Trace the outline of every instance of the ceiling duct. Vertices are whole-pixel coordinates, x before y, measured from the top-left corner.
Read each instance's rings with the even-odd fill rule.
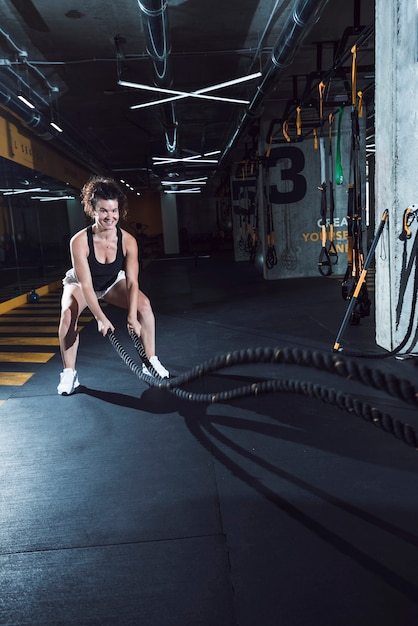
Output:
[[[18,100],[15,94],[8,90],[8,88],[0,84],[0,105],[5,107],[20,118],[26,126],[35,129],[36,133],[42,136],[46,136],[53,137],[48,123],[41,116],[36,110],[30,109]]]
[[[65,136],[54,132],[51,127],[49,118],[41,114],[39,111],[30,109],[18,100],[15,93],[8,89],[5,85],[0,83],[0,105],[9,111],[21,121],[23,125],[33,130],[34,133],[42,139],[49,141],[53,139],[55,144],[66,152],[68,156],[72,156],[90,169],[98,171],[102,171],[106,169],[105,164],[99,162],[93,157],[89,155],[85,147],[78,146],[72,141]]]
[[[278,78],[283,68],[290,64],[301,43],[312,27],[319,19],[326,5],[329,0],[296,0],[288,19],[285,23],[269,60],[263,69],[263,78],[252,100],[248,106],[235,131],[223,152],[218,163],[222,165],[226,161],[232,150],[247,129],[253,122],[259,108],[268,96],[273,92],[277,85]]]
[[[12,61],[5,59],[0,59],[0,64],[9,74],[1,78],[0,87],[0,107],[4,107],[24,126],[33,130],[34,134],[46,141],[54,140],[54,144],[82,164],[93,170],[100,171],[108,169],[107,165],[90,154],[87,146],[81,146],[63,134],[52,130],[50,115],[40,112],[38,105],[50,112],[50,103],[37,91],[32,89],[25,78],[19,75],[19,71],[14,69]],[[51,85],[44,74],[34,65],[29,61],[27,52],[17,46],[7,32],[0,28],[0,33],[8,42],[18,54],[19,63],[33,71],[43,80],[50,93],[59,91]],[[15,86],[21,84],[34,97],[36,105],[33,109],[22,103],[17,96]]]
[[[146,35],[147,48],[147,52],[153,64],[154,70],[154,79],[156,86],[166,89],[171,87],[173,81],[170,59],[171,45],[170,43],[166,0],[138,0],[144,31]],[[161,116],[161,122],[164,128],[167,152],[171,155],[175,154],[177,150],[177,133],[178,123],[176,119],[174,103],[167,103],[160,106]]]

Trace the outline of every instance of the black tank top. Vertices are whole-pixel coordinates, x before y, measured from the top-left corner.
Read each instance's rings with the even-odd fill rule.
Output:
[[[95,256],[94,250],[92,228],[92,224],[86,228],[89,248],[88,262],[92,278],[93,286],[95,291],[103,291],[115,281],[119,271],[123,269],[125,260],[122,247],[122,234],[119,226],[117,226],[118,243],[117,244],[117,252],[115,261],[111,263],[102,263],[98,262]]]

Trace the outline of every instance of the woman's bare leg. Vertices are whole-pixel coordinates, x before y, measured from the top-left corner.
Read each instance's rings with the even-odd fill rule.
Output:
[[[86,307],[86,303],[80,288],[76,285],[65,285],[63,291],[61,302],[61,314],[58,332],[61,354],[64,368],[70,368],[75,370],[76,361],[79,343],[78,324],[79,316]]]
[[[155,318],[150,301],[146,295],[139,289],[138,302],[138,319],[141,325],[141,339],[146,355],[149,358],[155,355]],[[125,280],[121,280],[113,286],[102,300],[119,307],[128,308],[128,300],[127,289]]]

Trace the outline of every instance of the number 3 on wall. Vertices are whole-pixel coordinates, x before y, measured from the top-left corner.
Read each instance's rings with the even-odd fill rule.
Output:
[[[276,167],[280,169],[281,181],[286,184],[282,185],[272,184],[270,190],[270,199],[273,204],[289,204],[296,203],[302,200],[306,193],[307,187],[306,178],[299,173],[304,169],[305,163],[305,157],[303,151],[294,146],[272,147],[268,161],[270,167]],[[285,160],[289,166],[285,168],[277,162]],[[291,181],[292,184],[289,190],[286,181]],[[285,191],[280,190],[278,186],[286,188]],[[272,182],[275,177],[271,177]]]

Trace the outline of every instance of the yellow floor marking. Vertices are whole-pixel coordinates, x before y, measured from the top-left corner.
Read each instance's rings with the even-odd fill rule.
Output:
[[[49,361],[56,353],[44,352],[0,352],[0,363],[45,363]]]
[[[40,322],[49,322],[51,323],[56,322],[57,324],[56,328],[58,327],[59,319],[59,315],[51,316],[36,316],[18,315],[8,316],[0,315],[0,328],[3,323],[18,323],[23,322],[27,323]],[[80,316],[79,321],[83,323],[86,323],[92,320],[94,316]]]
[[[34,373],[22,373],[8,372],[0,373],[0,385],[19,386],[24,384],[32,377]]]
[[[57,334],[57,326],[45,326],[43,325],[38,327],[30,325],[30,326],[25,325],[17,326],[13,325],[13,326],[4,325],[0,324],[0,334],[8,333],[15,333],[19,334],[23,333],[40,334]]]
[[[2,315],[0,318],[0,328],[3,323],[13,323],[24,322],[28,323],[39,322],[47,322],[52,323],[57,322],[58,326],[59,316],[52,316],[44,317],[46,316],[41,317],[37,316],[19,316],[21,315],[6,316]]]
[[[58,337],[8,337],[0,338],[0,345],[9,346],[28,345],[55,346],[59,346],[59,341]]]

